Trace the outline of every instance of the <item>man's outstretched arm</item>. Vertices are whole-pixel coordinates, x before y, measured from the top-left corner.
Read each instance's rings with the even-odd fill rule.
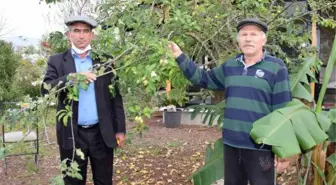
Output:
[[[185,55],[175,43],[170,43],[169,47],[173,53],[179,66],[186,77],[190,82],[203,88],[214,90],[222,90],[225,88],[224,79],[225,78],[224,73],[224,68],[225,64],[218,66],[215,68],[208,71],[199,68],[189,57]]]

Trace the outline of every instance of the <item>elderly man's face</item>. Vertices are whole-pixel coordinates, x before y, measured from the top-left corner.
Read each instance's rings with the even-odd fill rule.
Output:
[[[78,48],[81,49],[85,49],[91,42],[94,37],[94,34],[90,26],[84,23],[80,23],[74,23],[70,26],[70,30],[68,33],[68,37],[73,44]]]
[[[240,29],[240,30],[238,34],[238,42],[239,46],[242,51],[244,55],[249,56],[254,56],[259,54],[262,50],[263,46],[266,42],[267,41],[266,36],[262,30],[257,26],[253,25],[247,25]]]

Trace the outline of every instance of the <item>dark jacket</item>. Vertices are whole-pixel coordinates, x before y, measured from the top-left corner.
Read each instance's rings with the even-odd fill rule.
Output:
[[[113,72],[102,77],[98,77],[95,82],[95,92],[97,107],[100,131],[105,142],[108,147],[115,148],[117,145],[115,134],[121,132],[126,133],[125,122],[125,115],[123,105],[123,101],[117,86],[114,98],[111,94],[108,87],[111,83]],[[61,82],[66,82],[67,76],[71,73],[76,73],[76,69],[73,57],[72,58],[71,49],[66,51],[49,57],[46,74],[43,80],[43,83],[49,84],[53,87]],[[57,137],[58,144],[65,149],[71,149],[73,145],[70,122],[70,118],[68,121],[67,126],[57,119],[56,121]],[[77,138],[78,102],[74,100],[72,109],[73,111],[72,122],[75,139]],[[61,91],[58,96],[57,112],[64,109],[66,105],[64,101],[67,95],[67,91]],[[42,87],[42,94],[44,95],[48,93],[46,89]],[[92,64],[96,64],[100,61],[94,60]]]

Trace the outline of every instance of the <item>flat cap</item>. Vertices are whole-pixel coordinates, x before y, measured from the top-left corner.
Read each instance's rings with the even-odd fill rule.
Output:
[[[237,31],[238,31],[243,27],[247,25],[255,25],[261,28],[263,32],[267,33],[268,29],[267,24],[266,24],[263,22],[257,19],[251,18],[247,18],[249,19],[245,19],[239,22],[237,26]]]
[[[93,19],[88,17],[82,16],[73,16],[71,17],[70,17],[65,20],[65,24],[68,26],[69,26],[74,23],[77,22],[81,22],[86,24],[92,27],[92,28],[96,28],[98,24],[97,21],[96,21]]]

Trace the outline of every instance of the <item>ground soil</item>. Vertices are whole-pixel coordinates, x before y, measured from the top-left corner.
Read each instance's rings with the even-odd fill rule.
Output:
[[[127,144],[123,149],[115,151],[114,170],[114,184],[127,184],[131,185],[135,184],[144,185],[150,184],[161,185],[171,184],[174,185],[192,185],[192,183],[188,178],[193,172],[201,167],[204,163],[204,156],[206,145],[213,142],[221,137],[221,131],[216,128],[210,128],[206,126],[198,125],[182,125],[178,128],[165,128],[160,117],[155,117],[145,122],[150,129],[143,134],[142,138],[137,134],[131,136],[131,143]],[[35,168],[33,157],[27,156],[14,157],[8,159],[8,164],[7,177],[4,173],[3,164],[0,168],[0,185],[45,185],[50,184],[49,180],[59,175],[60,176],[58,146],[54,144],[47,145],[45,139],[41,144],[41,153],[38,168]],[[295,181],[294,176],[290,174],[296,169],[292,168],[283,175],[279,177],[280,184],[291,185],[288,181]],[[55,143],[55,131],[54,126],[49,126],[48,131],[51,141]],[[89,176],[87,180],[88,185],[92,184],[92,178],[89,170]],[[128,130],[130,130],[134,124],[131,122],[128,123]]]

